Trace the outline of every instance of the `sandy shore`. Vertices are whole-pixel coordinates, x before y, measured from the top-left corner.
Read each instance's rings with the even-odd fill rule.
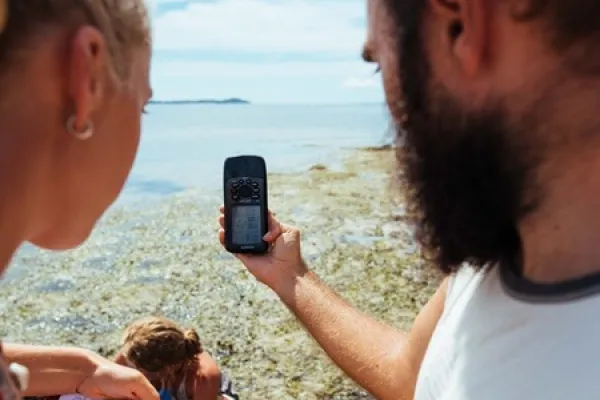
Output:
[[[273,294],[250,277],[237,261],[223,251],[216,242],[216,210],[221,201],[220,192],[202,193],[196,190],[140,210],[123,209],[110,211],[86,245],[74,251],[60,254],[33,252],[22,254],[15,261],[16,275],[1,287],[3,324],[0,328],[0,336],[7,340],[44,344],[72,344],[86,347],[107,355],[114,353],[123,327],[132,319],[151,314],[161,314],[197,328],[205,346],[231,374],[243,399],[355,399],[368,397],[340,372],[332,364]],[[424,272],[407,227],[402,222],[402,208],[393,200],[393,184],[388,172],[393,162],[391,150],[364,149],[348,152],[343,170],[332,171],[323,165],[301,174],[273,174],[270,178],[270,206],[281,220],[301,227],[303,234],[303,253],[313,269],[346,299],[359,308],[400,329],[408,328],[415,314],[433,291],[437,281]]]

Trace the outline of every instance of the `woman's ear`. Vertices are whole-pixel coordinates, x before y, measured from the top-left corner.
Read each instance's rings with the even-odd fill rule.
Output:
[[[73,110],[71,110],[75,119],[75,128],[84,129],[90,122],[92,115],[100,107],[105,88],[107,57],[108,50],[103,36],[98,29],[89,26],[85,26],[78,29],[73,39],[69,56],[69,89]]]

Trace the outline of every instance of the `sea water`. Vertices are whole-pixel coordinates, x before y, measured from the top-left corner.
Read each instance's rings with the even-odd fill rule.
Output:
[[[257,105],[180,105],[158,104],[149,106],[143,122],[143,134],[138,156],[131,175],[117,204],[159,198],[190,189],[213,190],[221,186],[223,161],[228,156],[244,154],[255,154],[264,157],[270,172],[288,172],[305,170],[316,163],[333,164],[337,159],[340,149],[380,145],[390,140],[388,116],[384,104],[323,106]]]

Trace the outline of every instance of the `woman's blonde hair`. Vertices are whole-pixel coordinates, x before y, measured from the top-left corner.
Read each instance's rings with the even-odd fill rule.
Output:
[[[123,334],[121,354],[137,367],[150,372],[166,372],[175,369],[195,360],[197,355],[202,353],[203,351],[198,335],[194,329],[183,329],[174,322],[162,317],[147,317],[138,320],[129,325]]]
[[[70,27],[74,29],[84,24],[96,27],[104,36],[110,58],[111,74],[121,82],[129,77],[133,50],[150,41],[148,13],[144,0],[0,0],[0,69],[6,69],[12,67],[22,50],[26,50],[32,39],[43,36],[44,30],[56,27]]]

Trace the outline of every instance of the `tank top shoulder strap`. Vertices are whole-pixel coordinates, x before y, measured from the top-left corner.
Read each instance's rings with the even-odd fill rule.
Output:
[[[177,400],[192,400],[188,397],[186,386],[187,388],[187,381],[188,377],[187,372],[177,390],[176,397]]]

